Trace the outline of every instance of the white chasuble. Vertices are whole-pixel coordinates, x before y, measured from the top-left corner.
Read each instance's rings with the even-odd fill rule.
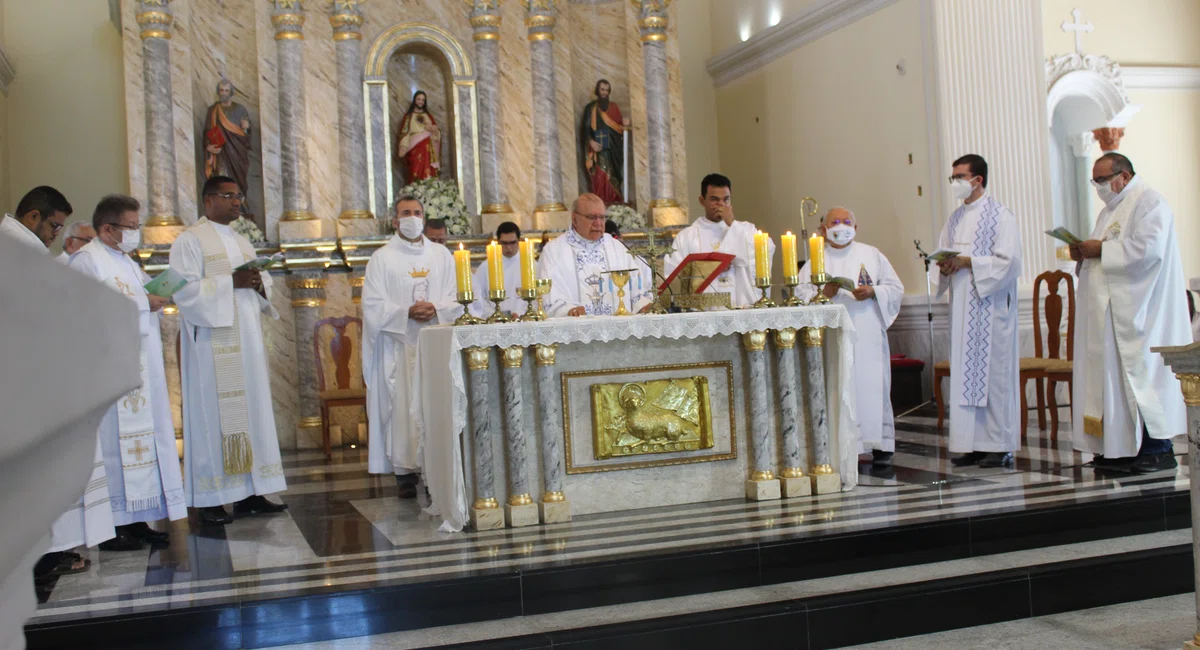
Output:
[[[1186,345],[1192,341],[1181,260],[1172,211],[1162,196],[1136,177],[1099,216],[1090,239],[1102,241],[1102,255],[1079,263],[1079,306],[1075,330],[1072,401],[1076,412],[1073,441],[1076,449],[1113,458],[1136,456],[1141,444],[1143,426],[1152,438],[1163,439],[1186,433],[1186,409],[1178,379],[1159,354],[1151,352],[1152,347]]]
[[[521,280],[519,254],[511,257],[502,257],[504,273],[504,285],[507,297],[501,303],[501,310],[506,314],[523,314],[526,309],[526,302],[519,297],[518,291]],[[473,274],[472,286],[476,299],[470,306],[470,311],[475,317],[485,318],[492,315],[495,309],[494,304],[487,299],[489,287],[489,272],[486,261],[479,265]]]
[[[170,266],[189,281],[174,297],[180,316],[185,462],[184,488],[188,507],[216,506],[254,496],[286,490],[274,418],[261,313],[277,319],[278,314],[267,298],[250,288],[234,289],[231,271],[255,257],[250,242],[227,226],[202,219],[178,237],[171,247]],[[263,291],[271,296],[271,276],[262,272]]]
[[[394,237],[373,254],[367,264],[362,292],[363,326],[362,355],[369,427],[368,468],[369,473],[420,473],[424,468],[419,396],[414,386],[420,330],[426,326],[451,323],[463,312],[456,300],[456,277],[453,257],[447,248],[423,237],[419,245]],[[433,319],[422,323],[409,318],[409,310],[415,302],[431,302],[437,311]]]
[[[939,247],[955,250],[971,259],[971,266],[946,277],[938,275],[938,296],[949,290],[951,337],[949,390],[944,393],[950,417],[950,451],[954,453],[985,452],[1011,452],[1020,448],[1018,305],[1017,285],[1021,270],[1021,242],[1019,229],[1012,213],[988,194],[956,210],[944,227],[939,239]]]
[[[731,266],[721,274],[705,289],[705,293],[729,293],[734,309],[749,306],[758,300],[762,293],[754,285],[756,258],[754,248],[754,235],[757,230],[753,224],[735,220],[730,226],[721,221],[713,222],[702,216],[679,233],[672,244],[676,251],[664,259],[664,276],[669,277],[688,254],[719,252],[735,256]],[[772,259],[775,251],[775,244],[773,240],[769,244],[769,251]]]
[[[895,452],[894,418],[890,398],[891,376],[889,343],[886,331],[898,316],[904,292],[903,284],[887,258],[875,247],[855,241],[840,250],[827,243],[825,249],[826,272],[832,276],[852,279],[859,286],[873,286],[876,297],[860,301],[843,288],[832,298],[832,302],[845,306],[853,321],[856,333],[854,348],[856,413],[864,449]],[[797,296],[807,301],[816,295],[816,288],[810,284],[801,284],[797,289]],[[810,273],[802,270],[802,278]]]
[[[141,387],[121,398],[106,414],[98,428],[108,482],[115,525],[155,521],[165,518],[176,520],[187,516],[164,369],[159,314],[152,312],[143,286],[150,279],[130,257],[95,239],[71,257],[71,267],[102,282],[133,301],[139,313]]]
[[[623,244],[606,233],[600,240],[591,241],[579,236],[573,228],[545,245],[539,258],[538,277],[551,279],[551,289],[543,304],[549,317],[564,317],[572,308],[583,307],[587,315],[611,315],[617,311],[618,290],[608,272],[616,270],[633,270],[624,289],[624,302],[628,311],[637,313],[654,299],[653,275],[647,266],[628,252]]]

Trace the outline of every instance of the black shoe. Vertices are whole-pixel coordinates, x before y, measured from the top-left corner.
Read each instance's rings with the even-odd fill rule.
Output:
[[[276,504],[271,502],[261,495],[253,495],[234,504],[234,515],[240,517],[261,514],[270,514],[282,512],[288,509],[287,504]]]
[[[894,452],[890,452],[879,450],[872,450],[872,465],[876,467],[890,467],[893,463]]]
[[[168,543],[170,537],[169,533],[155,530],[149,527],[146,522],[137,522],[122,527],[131,535],[149,543],[158,544]]]
[[[956,467],[963,467],[975,465],[985,456],[985,452],[971,452],[964,455],[951,459],[952,465]]]
[[[398,485],[398,497],[402,499],[415,499],[417,495],[416,484],[406,483]]]
[[[982,468],[996,468],[1012,466],[1014,462],[1014,454],[1010,452],[990,452],[983,455],[978,461],[978,466]]]
[[[103,551],[136,551],[145,548],[145,542],[138,538],[132,535],[122,527],[119,527],[115,538],[103,542],[99,545],[99,549]]]
[[[1149,454],[1137,457],[1129,466],[1130,471],[1136,474],[1147,474],[1176,468],[1179,465],[1172,452],[1160,454]]]
[[[225,510],[223,506],[215,506],[211,507],[205,507],[197,508],[201,525],[204,526],[221,526],[234,522],[233,517]]]

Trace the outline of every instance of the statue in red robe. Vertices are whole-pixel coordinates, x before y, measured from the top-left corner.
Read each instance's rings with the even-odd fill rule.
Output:
[[[426,105],[427,99],[425,91],[416,91],[409,108],[400,122],[395,151],[397,159],[405,162],[407,173],[407,183],[437,177],[440,166],[439,154],[441,142],[441,134],[436,122]]]
[[[595,86],[596,99],[585,106],[580,132],[581,140],[580,152],[590,192],[597,195],[608,205],[624,202],[623,192],[624,160],[624,132],[627,125],[616,103],[609,100],[612,85],[606,80],[600,79]]]

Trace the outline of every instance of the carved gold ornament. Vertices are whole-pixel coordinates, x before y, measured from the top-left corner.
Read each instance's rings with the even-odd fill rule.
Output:
[[[823,338],[824,328],[819,328],[807,327],[801,329],[801,335],[804,347],[821,347],[823,344]]]
[[[468,369],[472,371],[489,369],[489,349],[484,347],[471,347],[466,349],[466,353]]]
[[[766,342],[766,331],[751,331],[742,334],[744,345],[748,351],[760,351],[764,350]]]
[[[708,378],[703,376],[663,379],[638,382],[594,384],[590,387],[593,413],[593,450],[596,460],[635,455],[694,451],[714,447],[709,396]]]
[[[1186,406],[1200,406],[1200,374],[1190,373],[1182,373],[1176,375],[1180,382]]]
[[[536,366],[553,366],[556,362],[556,344],[551,344],[547,345],[538,343],[535,347]]]
[[[502,363],[504,368],[522,368],[524,357],[524,348],[520,346],[511,346],[503,349],[502,356]]]
[[[785,329],[773,331],[775,345],[779,349],[793,349],[796,341],[797,330],[793,328],[785,328]]]

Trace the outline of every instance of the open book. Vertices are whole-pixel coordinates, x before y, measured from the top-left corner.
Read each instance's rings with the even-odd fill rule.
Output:
[[[857,287],[856,283],[851,279],[843,277],[835,277],[830,281],[837,284],[843,289],[847,291],[853,292]]]
[[[961,254],[961,252],[952,250],[939,248],[928,256],[931,261],[936,262],[941,262],[952,258]]]
[[[244,264],[233,270],[238,271],[254,269],[264,270],[276,263],[284,262],[284,257],[282,253],[277,253],[268,257],[259,257]]]
[[[1045,231],[1046,234],[1069,245],[1081,243],[1083,241],[1064,227],[1058,227],[1053,230]]]
[[[180,274],[170,268],[168,268],[150,281],[144,287],[148,294],[164,298],[170,298],[187,284],[187,280]]]

